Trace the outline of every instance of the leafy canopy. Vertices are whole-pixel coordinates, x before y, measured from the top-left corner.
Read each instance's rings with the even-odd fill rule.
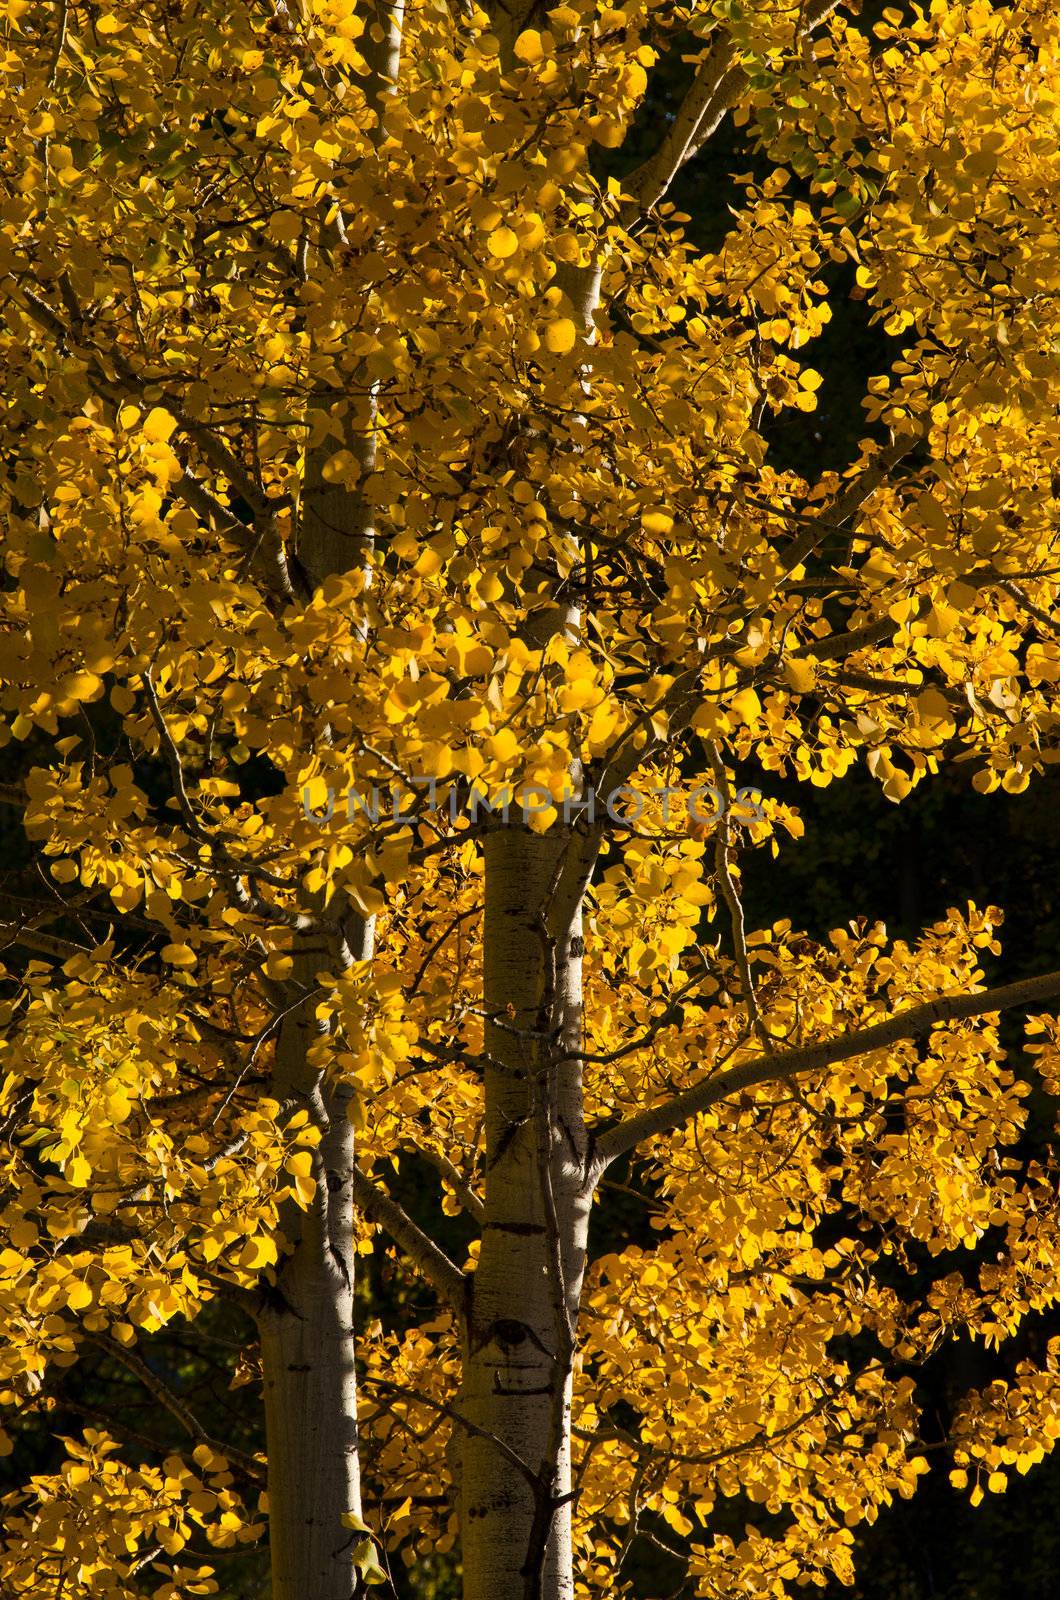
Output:
[[[563,829],[572,775],[627,794],[604,830],[585,936],[587,1111],[612,1130],[724,1069],[874,1025],[901,1009],[982,986],[1000,913],[956,909],[908,946],[866,921],[814,944],[790,921],[744,930],[739,853],[797,848],[801,819],[768,793],[772,774],[827,787],[863,760],[894,802],[956,762],[980,791],[1019,792],[1057,759],[1059,21],[1046,0],[888,7],[875,22],[827,5],[570,3],[521,19],[433,1],[406,10],[396,91],[379,102],[367,91],[384,15],[337,0],[281,5],[6,2],[0,60],[4,571],[0,610],[0,726],[19,829],[5,895],[0,1393],[19,1439],[48,1422],[99,1341],[130,1359],[176,1319],[268,1284],[284,1251],[283,1208],[313,1203],[319,1127],[273,1091],[268,1068],[281,1017],[308,1000],[320,1029],[312,1064],[351,1089],[365,1193],[358,1248],[380,1251],[378,1197],[414,1157],[436,1169],[446,1214],[476,1222],[482,1166],[481,833],[472,798],[537,795],[533,830]],[[635,1173],[650,1223],[631,1244],[615,1223],[589,1273],[578,1355],[575,1428],[580,1593],[616,1593],[637,1527],[679,1548],[700,1595],[764,1595],[850,1573],[851,1530],[926,1471],[915,1367],[958,1332],[1001,1344],[1058,1292],[1055,1178],[1016,1151],[1027,1098],[987,1012],[645,1128]],[[174,1455],[88,1428],[58,1464],[8,1496],[0,1588],[91,1597],[224,1592],[218,1553],[260,1538],[260,1459],[234,1465],[214,1441]],[[409,1559],[454,1544],[446,1442],[458,1365],[456,1319],[415,1299],[360,1330],[370,1526]],[[956,1480],[977,1496],[1042,1458],[1060,1430],[1054,1356],[957,1408]],[[828,402],[828,366],[813,351],[847,294],[893,339],[894,360],[869,380],[862,437],[846,463],[790,465],[785,429]],[[708,247],[666,194],[728,113],[745,171],[709,171],[728,199],[723,235]],[[351,908],[377,920],[373,961],[298,961],[305,929]],[[353,504],[375,528],[314,572],[302,529]],[[663,62],[685,86],[666,116],[637,123]],[[733,805],[723,821],[698,821],[687,802],[707,782]],[[1056,1023],[1033,1022],[1038,1065],[1055,1093]],[[732,799],[754,762],[764,796],[759,820]]]

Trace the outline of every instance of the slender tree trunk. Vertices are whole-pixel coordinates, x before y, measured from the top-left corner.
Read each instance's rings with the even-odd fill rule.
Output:
[[[342,1523],[343,1512],[360,1512],[356,1382],[354,1368],[353,1286],[354,1250],[350,1177],[353,1161],[353,1130],[341,1095],[318,1107],[329,1123],[321,1144],[317,1202],[305,1220],[294,1251],[281,1269],[276,1291],[269,1295],[259,1314],[265,1400],[269,1477],[272,1600],[348,1600],[359,1591],[351,1554],[358,1537]]]
[[[322,923],[323,896],[315,896],[317,925],[295,935],[292,985],[305,998],[282,1020],[277,1039],[272,1088],[280,1103],[305,1108],[321,1135],[314,1162],[315,1195],[307,1212],[290,1200],[281,1208],[280,1227],[290,1251],[280,1260],[275,1287],[261,1290],[257,1312],[265,1395],[272,1600],[352,1600],[364,1590],[353,1556],[361,1537],[342,1523],[345,1512],[361,1517],[354,1309],[355,1240],[353,1186],[356,1138],[348,1112],[352,1093],[348,1084],[331,1084],[310,1051],[322,1035],[315,1017],[318,972],[372,957],[374,923],[347,910],[339,928]],[[327,910],[331,919],[339,918],[343,899],[336,896]],[[320,544],[310,537],[308,548],[315,556]]]
[[[311,909],[293,943],[293,988],[304,1000],[283,1019],[277,1040],[272,1089],[281,1103],[303,1105],[321,1134],[314,1171],[316,1197],[305,1214],[291,1201],[281,1211],[280,1226],[290,1249],[278,1268],[276,1290],[262,1293],[258,1316],[266,1407],[272,1600],[351,1600],[364,1589],[353,1559],[359,1537],[341,1522],[344,1512],[361,1516],[354,1325],[354,1129],[347,1112],[352,1091],[346,1085],[331,1086],[310,1050],[321,1035],[314,1016],[319,970],[341,968],[372,956],[374,921],[355,914],[340,894],[326,908],[322,894],[308,896]],[[365,564],[375,543],[371,507],[363,493],[325,488],[318,459],[333,447],[326,442],[307,459],[299,541],[303,587]],[[349,435],[367,471],[375,460],[372,426]]]
[[[304,1216],[289,1205],[280,1223],[292,1249],[280,1267],[276,1293],[264,1296],[258,1318],[265,1392],[273,1600],[352,1600],[364,1590],[353,1556],[360,1537],[342,1523],[343,1513],[361,1514],[355,1361],[353,1175],[355,1151],[347,1088],[330,1088],[309,1054],[315,1035],[312,998],[283,1021],[276,1048],[275,1087],[281,1099],[302,1098],[321,1130],[314,1205]],[[297,542],[303,590],[316,589],[329,577],[367,564],[376,543],[373,510],[363,483],[375,466],[377,406],[375,386],[365,384],[365,415],[341,414],[339,433],[362,469],[356,492],[325,484],[322,467],[337,442],[327,437],[307,453]],[[364,93],[378,115],[372,142],[383,143],[386,103],[396,88],[402,40],[403,0],[379,0],[371,9],[365,47],[369,70]],[[296,939],[293,977],[311,997],[319,967],[372,957],[374,921],[347,914],[339,940],[311,932]],[[344,393],[320,386],[310,398],[311,410],[345,401]],[[345,240],[341,216],[322,229],[322,249]]]
[[[365,1589],[353,1558],[361,1536],[342,1524],[343,1513],[361,1514],[355,1364],[353,1175],[355,1151],[347,1087],[331,1087],[309,1053],[319,1034],[313,1022],[318,971],[371,958],[374,922],[354,914],[340,893],[327,908],[330,930],[323,922],[323,896],[311,896],[317,925],[295,936],[293,980],[308,1000],[283,1020],[278,1039],[273,1086],[279,1100],[303,1103],[322,1134],[315,1170],[316,1196],[308,1214],[288,1204],[280,1223],[291,1250],[280,1266],[276,1293],[263,1295],[258,1318],[265,1392],[272,1583],[272,1600],[353,1600]],[[374,547],[373,509],[364,492],[326,485],[320,469],[337,442],[329,438],[307,453],[298,540],[301,588],[305,597],[331,577],[365,565]],[[339,424],[344,441],[359,460],[363,478],[375,465],[375,394],[369,389],[366,421],[346,415]],[[313,408],[325,408],[342,397],[322,387],[311,396]],[[329,728],[320,737],[330,743]]]
[[[485,1216],[478,1264],[470,1288],[460,1409],[464,1419],[460,1492],[465,1600],[573,1600],[574,1584],[571,1533],[571,1412],[574,1354],[592,1197],[582,1091],[582,897],[587,866],[582,840],[568,828],[553,827],[545,836],[507,825],[486,837],[484,959],[486,1147]],[[582,267],[561,267],[557,277],[587,342],[593,342],[603,263]],[[540,648],[557,631],[576,640],[582,623],[578,610],[559,606],[534,613],[526,627],[527,641]],[[590,371],[585,367],[579,382],[587,391]]]
[[[315,1015],[317,971],[339,959],[344,965],[371,954],[372,924],[351,919],[338,941],[322,930],[298,936],[292,977],[306,998],[284,1018],[277,1040],[272,1086],[281,1103],[304,1108],[321,1135],[314,1159],[315,1194],[307,1211],[290,1200],[281,1208],[280,1227],[289,1248],[277,1267],[275,1286],[261,1287],[258,1312],[265,1397],[273,1600],[351,1600],[360,1590],[353,1558],[356,1537],[342,1522],[343,1513],[361,1511],[353,1337],[355,1248],[353,1200],[354,1132],[348,1113],[351,1091],[347,1085],[329,1086],[310,1052],[323,1033]]]
[[[557,915],[556,879],[570,836],[556,831],[542,837],[512,825],[496,830],[486,841],[485,988],[487,1022],[485,1218],[479,1262],[471,1287],[460,1411],[470,1426],[464,1429],[460,1491],[465,1600],[495,1600],[522,1595],[567,1600],[573,1595],[570,1519],[570,1410],[574,1337],[584,1266],[590,1198],[584,1187],[585,1149],[580,1066],[582,933],[580,905]]]

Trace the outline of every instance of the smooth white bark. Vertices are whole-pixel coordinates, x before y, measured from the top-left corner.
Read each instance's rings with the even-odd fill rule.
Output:
[[[490,835],[486,843],[485,975],[486,1033],[486,1142],[485,1218],[479,1262],[471,1286],[463,1384],[458,1408],[478,1432],[464,1431],[460,1494],[465,1600],[495,1600],[498,1595],[570,1600],[573,1590],[570,1524],[570,1408],[574,1338],[584,1265],[590,1198],[585,1186],[586,1154],[578,1047],[581,1029],[581,906],[558,922],[550,910],[567,837],[507,826]]]
[[[357,1537],[342,1522],[343,1512],[360,1512],[353,1294],[354,1251],[350,1178],[353,1161],[353,1130],[341,1097],[322,1109],[330,1124],[319,1149],[318,1201],[304,1220],[293,1252],[280,1271],[276,1289],[266,1294],[258,1317],[263,1367],[269,1477],[272,1600],[349,1600],[359,1591],[352,1556]]]

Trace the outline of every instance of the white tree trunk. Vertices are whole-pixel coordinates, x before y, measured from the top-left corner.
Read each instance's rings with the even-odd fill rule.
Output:
[[[310,928],[295,937],[293,982],[308,999],[284,1018],[277,1041],[273,1089],[280,1101],[304,1104],[322,1135],[314,1170],[316,1192],[312,1208],[304,1215],[292,1202],[284,1206],[279,1223],[292,1251],[280,1264],[276,1289],[262,1293],[258,1315],[265,1394],[272,1600],[353,1600],[365,1590],[353,1556],[363,1536],[342,1524],[343,1513],[361,1516],[355,1360],[354,1282],[355,1260],[353,1178],[355,1151],[353,1126],[347,1114],[351,1090],[329,1086],[318,1066],[309,1063],[309,1050],[320,1033],[314,1021],[318,972],[370,958],[373,947],[373,922],[355,915],[339,894],[326,909],[333,927]],[[373,509],[364,495],[325,485],[320,467],[333,447],[327,441],[306,460],[298,543],[302,597],[332,576],[365,563],[374,545]],[[364,430],[349,429],[349,442],[366,474],[375,462],[374,396]],[[321,389],[312,398],[319,407],[339,397]],[[319,920],[326,911],[322,895],[309,898]],[[386,65],[396,73],[396,55],[392,51]]]
[[[360,1537],[342,1524],[342,1514],[361,1510],[357,1428],[357,1392],[354,1365],[354,1251],[351,1183],[353,1132],[343,1097],[334,1097],[324,1109],[330,1124],[319,1148],[318,1199],[302,1222],[294,1253],[283,1264],[276,1289],[266,1294],[259,1316],[266,1416],[273,1600],[349,1600],[360,1591],[352,1553]]]
[[[465,1600],[574,1600],[571,1530],[571,1409],[574,1354],[592,1196],[582,1091],[582,997],[584,841],[565,826],[539,836],[525,828],[506,826],[488,835],[485,844],[484,964],[486,1145],[485,1214],[479,1260],[469,1292],[460,1411],[467,1424],[463,1429],[460,1495]],[[584,338],[593,343],[603,263],[560,268],[556,280],[570,301]],[[560,607],[540,610],[526,623],[527,640],[539,648],[557,631],[577,639],[581,619],[576,609]],[[588,390],[588,367],[579,382]]]
[[[584,1266],[590,1197],[585,1190],[585,1138],[581,1100],[581,911],[556,912],[550,905],[559,856],[569,845],[566,834],[535,835],[522,827],[504,827],[486,840],[485,981],[487,1066],[485,1218],[479,1263],[471,1285],[463,1384],[458,1409],[468,1425],[462,1430],[461,1499],[464,1600],[571,1599],[573,1590],[570,1514],[570,1411],[574,1337]]]

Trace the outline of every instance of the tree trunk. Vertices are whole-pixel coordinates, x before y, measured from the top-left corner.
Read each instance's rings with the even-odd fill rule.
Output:
[[[558,828],[544,837],[513,825],[494,832],[486,840],[485,985],[487,1066],[485,1070],[487,1164],[481,1253],[470,1289],[463,1385],[458,1408],[464,1420],[460,1494],[465,1600],[498,1600],[498,1596],[567,1600],[573,1595],[570,1506],[570,1413],[574,1338],[584,1267],[590,1197],[585,1187],[586,1149],[581,1097],[581,908],[563,909],[554,887],[571,836]]]
[[[306,1214],[291,1202],[284,1206],[279,1223],[291,1250],[278,1267],[276,1290],[262,1293],[258,1318],[265,1392],[272,1600],[352,1600],[366,1588],[353,1559],[363,1536],[342,1523],[345,1512],[361,1517],[355,1360],[353,1174],[355,1157],[354,1128],[347,1113],[352,1092],[347,1085],[331,1086],[309,1052],[321,1033],[314,1020],[319,971],[369,959],[373,949],[373,919],[356,916],[340,891],[326,908],[322,894],[308,895],[311,910],[293,944],[293,984],[305,1000],[289,1012],[278,1031],[273,1090],[280,1102],[302,1104],[321,1133],[314,1170],[316,1194]],[[374,545],[373,509],[364,495],[325,485],[320,465],[332,447],[327,441],[308,455],[298,540],[303,590],[364,564]],[[358,433],[345,418],[349,441],[366,473],[375,464],[374,397],[366,427]],[[321,390],[313,397],[319,406],[338,397]],[[324,728],[320,740],[330,743],[331,729]]]
[[[592,1197],[582,1091],[582,900],[590,861],[583,837],[567,826],[538,835],[524,827],[504,826],[485,838],[484,958],[486,1161],[484,1219],[479,1259],[469,1290],[460,1409],[462,1417],[460,1508],[465,1600],[572,1600],[574,1589],[571,1531],[571,1411],[574,1354]],[[593,343],[603,264],[585,267],[561,267],[557,276],[587,343]],[[582,621],[576,607],[546,607],[529,617],[523,635],[537,649],[559,631],[575,641]],[[588,391],[588,366],[578,381]],[[581,774],[572,769],[572,788],[577,789]]]
[[[345,1097],[335,1095],[324,1109],[330,1123],[319,1148],[318,1197],[304,1221],[294,1253],[282,1265],[276,1290],[268,1294],[259,1314],[268,1450],[272,1600],[353,1600],[359,1581],[352,1554],[360,1537],[342,1524],[343,1512],[360,1513],[353,1305],[354,1250],[350,1177],[353,1161],[353,1128],[346,1114]]]

